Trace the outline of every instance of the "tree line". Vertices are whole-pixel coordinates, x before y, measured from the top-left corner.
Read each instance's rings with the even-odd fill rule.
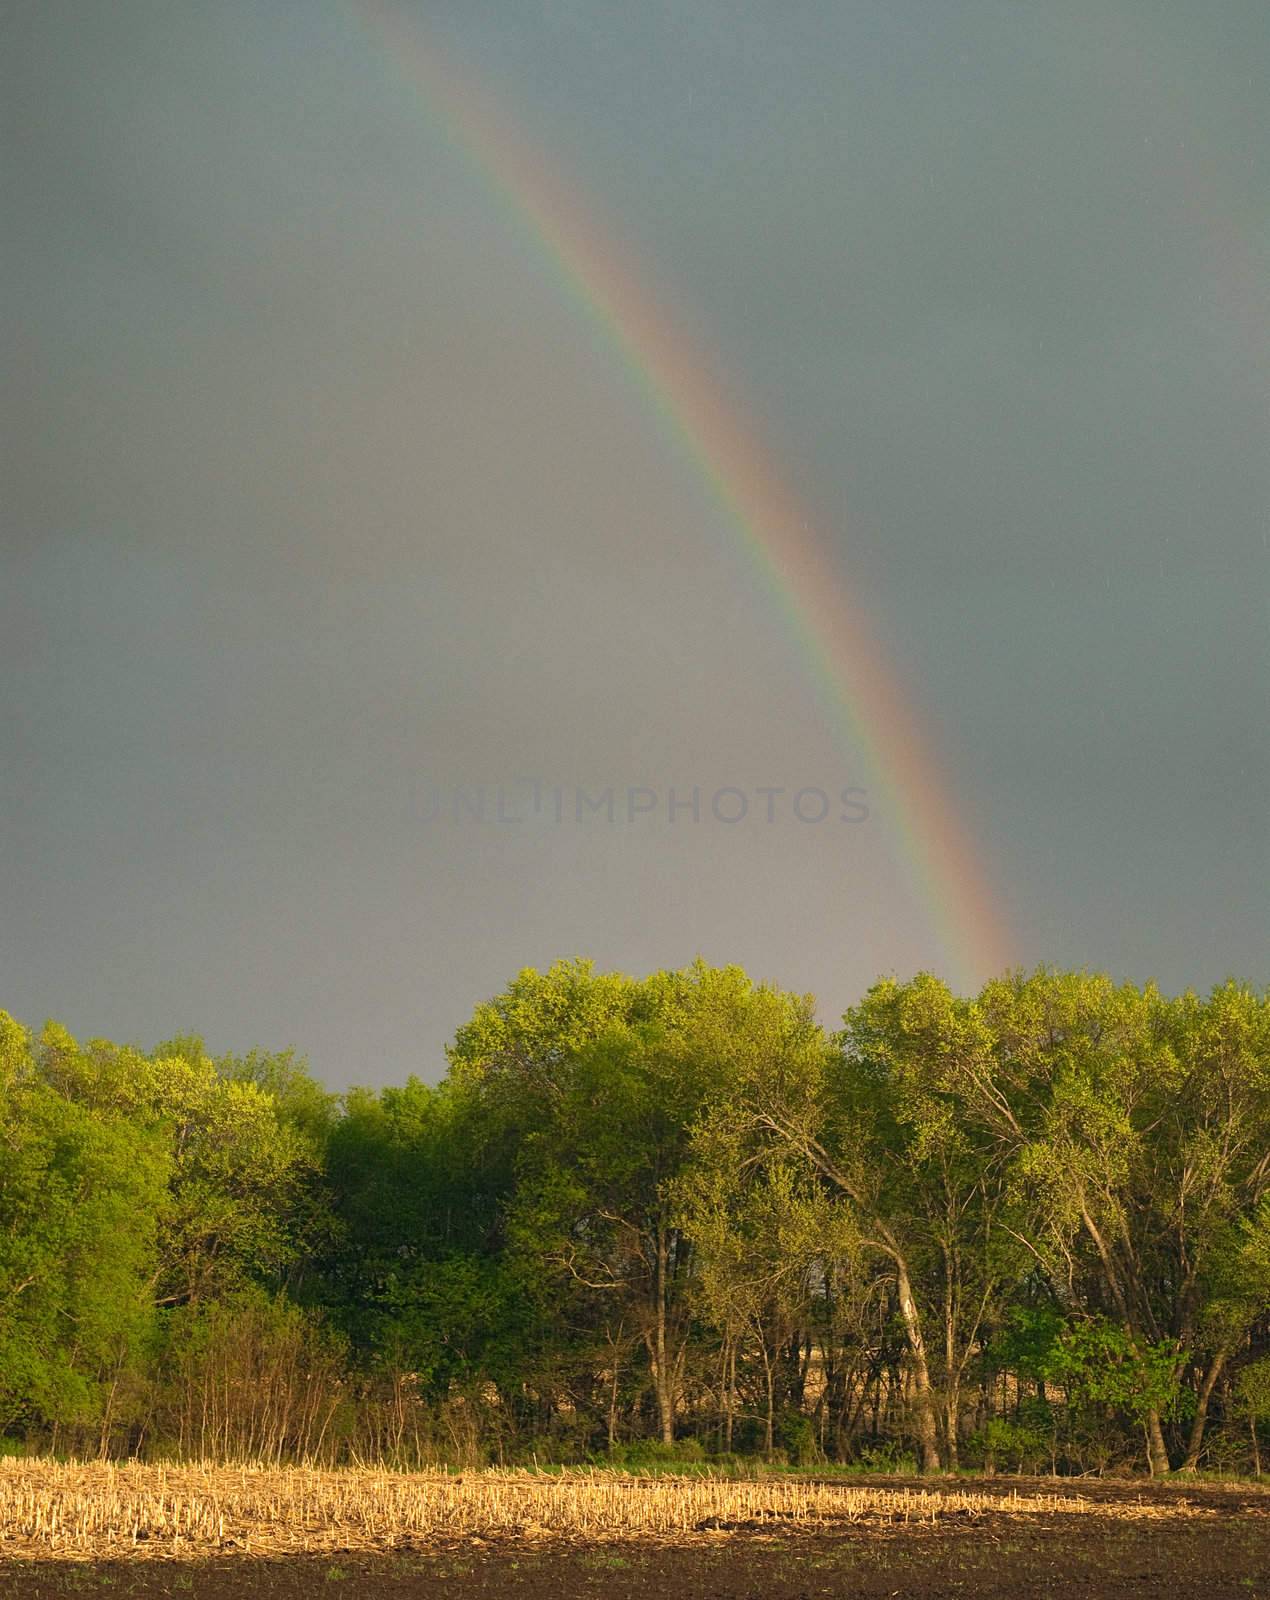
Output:
[[[442,1081],[329,1095],[291,1052],[210,1058],[199,1038],[179,1037],[150,1050],[74,1038],[54,1023],[33,1034],[0,1012],[0,1432],[8,1448],[125,1455],[462,1463],[746,1457],[930,1471],[1259,1471],[1270,1406],[1270,996],[1235,981],[1179,996],[1085,972],[1012,973],[963,998],[934,976],[879,981],[830,1033],[817,1022],[812,1000],[704,963],[635,979],[575,961],[521,973],[456,1032]]]

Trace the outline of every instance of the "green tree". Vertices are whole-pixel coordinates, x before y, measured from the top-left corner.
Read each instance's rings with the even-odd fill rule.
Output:
[[[156,1223],[162,1209],[170,1163],[160,1137],[113,1111],[93,1113],[42,1081],[30,1037],[9,1015],[0,1012],[0,1425],[97,1427],[103,1447],[126,1398],[129,1376],[136,1371],[151,1323],[149,1284],[157,1255]]]

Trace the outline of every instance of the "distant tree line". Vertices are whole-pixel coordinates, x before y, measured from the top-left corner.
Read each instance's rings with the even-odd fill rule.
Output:
[[[291,1053],[209,1058],[200,1039],[180,1037],[149,1051],[74,1038],[53,1023],[34,1036],[0,1012],[0,1432],[9,1447],[113,1455],[433,1462],[739,1457],[940,1471],[1260,1470],[1270,1417],[1270,996],[1235,982],[1181,997],[1087,973],[1012,974],[963,999],[933,976],[879,982],[829,1035],[806,998],[703,963],[637,980],[575,961],[523,972],[456,1033],[443,1081],[329,1095]]]

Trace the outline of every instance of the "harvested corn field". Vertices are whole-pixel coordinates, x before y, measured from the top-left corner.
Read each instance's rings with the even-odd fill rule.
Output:
[[[699,1477],[640,1478],[605,1472],[556,1475],[486,1472],[454,1476],[242,1467],[85,1464],[9,1460],[0,1465],[0,1556],[80,1558],[202,1556],[238,1552],[258,1555],[387,1550],[465,1539],[552,1539],[595,1542],[667,1539],[781,1528],[847,1527],[863,1523],[931,1525],[954,1519],[1071,1517],[1108,1509],[1074,1492],[990,1493],[952,1488],[880,1487],[775,1479],[744,1481]],[[1114,1508],[1120,1518],[1200,1514],[1184,1503],[1129,1502]]]

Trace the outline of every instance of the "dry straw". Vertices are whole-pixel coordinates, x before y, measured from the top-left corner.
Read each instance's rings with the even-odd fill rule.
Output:
[[[551,1538],[587,1541],[705,1537],[733,1530],[870,1523],[932,1524],[951,1517],[1055,1515],[1110,1510],[1077,1497],[1052,1494],[994,1495],[951,1489],[891,1489],[774,1479],[741,1481],[705,1477],[648,1479],[601,1471],[549,1475],[488,1471],[454,1477],[367,1470],[88,1463],[0,1460],[0,1557],[204,1556],[224,1552],[275,1554],[345,1550],[383,1550],[464,1539]],[[1112,1515],[1176,1514],[1177,1507],[1120,1506]]]

